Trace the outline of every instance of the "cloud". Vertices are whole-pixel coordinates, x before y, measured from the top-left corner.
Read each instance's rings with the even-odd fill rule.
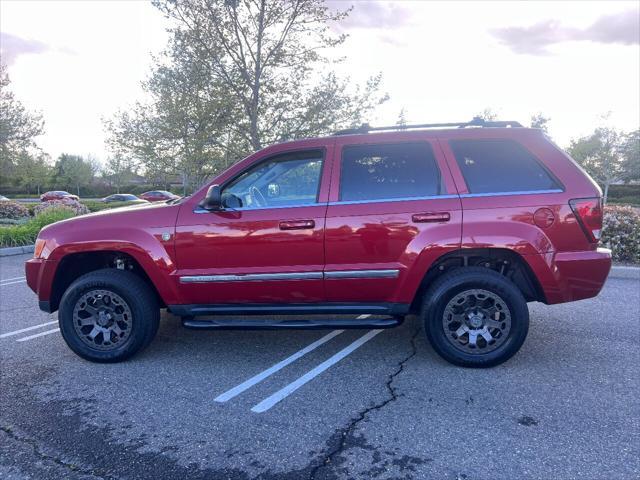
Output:
[[[347,18],[340,22],[337,27],[341,30],[348,30],[356,28],[373,29],[385,29],[401,27],[410,23],[412,16],[410,10],[403,5],[399,3],[375,1],[361,1],[327,0],[326,3],[330,9],[343,11],[353,5],[353,8]]]
[[[572,41],[590,41],[608,44],[622,44],[627,45],[640,44],[640,10],[636,9],[609,15],[601,16],[590,26],[584,29],[564,26],[559,21],[551,20],[538,23],[528,27],[509,27],[490,30],[490,33],[506,46],[516,53],[536,55],[545,55],[550,53],[547,47],[554,44]]]
[[[3,64],[10,65],[21,55],[30,54],[41,54],[51,49],[48,46],[42,42],[34,40],[28,40],[8,33],[0,32],[0,57]]]

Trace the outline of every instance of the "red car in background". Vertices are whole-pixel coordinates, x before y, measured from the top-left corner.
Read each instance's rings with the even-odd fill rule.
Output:
[[[78,201],[79,197],[68,192],[64,191],[51,191],[43,193],[40,197],[40,200],[44,202],[47,201],[69,199]]]
[[[165,201],[180,198],[179,196],[167,191],[159,190],[149,191],[139,195],[139,197],[150,202]]]

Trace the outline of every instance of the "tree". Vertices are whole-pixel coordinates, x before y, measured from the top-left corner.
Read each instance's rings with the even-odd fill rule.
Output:
[[[79,197],[80,194],[80,187],[90,185],[98,170],[98,163],[91,159],[85,159],[79,155],[62,154],[55,163],[54,170],[54,180],[56,184],[65,186],[69,190],[74,189]]]
[[[33,139],[44,132],[44,123],[40,114],[28,112],[21,102],[15,98],[13,93],[8,90],[10,82],[5,66],[0,65],[0,174],[5,178],[15,175],[16,169],[16,162],[26,154],[37,155],[39,152]]]
[[[609,187],[612,183],[622,180],[625,174],[625,167],[624,160],[628,150],[627,136],[615,129],[607,127],[599,127],[592,134],[572,141],[568,149],[569,154],[604,188],[604,203],[607,201]]]
[[[489,107],[487,107],[481,112],[475,115],[474,118],[479,118],[486,121],[493,121],[497,120],[498,115],[496,111]]]
[[[531,116],[530,120],[530,124],[531,128],[537,128],[548,134],[548,124],[550,120],[550,117],[546,117],[540,112],[539,112]]]
[[[622,156],[621,179],[626,182],[633,181],[640,181],[640,130],[636,130],[625,135],[623,141],[621,152]]]
[[[399,113],[397,121],[396,120],[396,125],[402,128],[406,128],[407,127],[407,123],[406,108],[402,107]]]
[[[153,2],[173,23],[169,45],[144,87],[151,98],[150,104],[137,104],[131,113],[121,113],[107,124],[112,146],[136,157],[148,168],[161,172],[173,166],[189,184],[268,144],[280,141],[329,133],[337,129],[360,125],[373,108],[388,98],[379,93],[381,76],[372,77],[364,86],[353,88],[328,68],[329,61],[322,52],[343,43],[345,36],[332,34],[328,23],[342,20],[348,13],[330,11],[321,0],[157,0]]]
[[[48,155],[44,154],[34,155],[23,150],[15,159],[15,172],[14,176],[16,183],[26,190],[27,193],[31,193],[34,189],[39,196],[41,192],[41,187],[49,183],[51,177],[52,169],[48,162]]]
[[[110,184],[116,188],[116,193],[120,193],[120,188],[132,179],[136,173],[134,164],[130,159],[120,156],[113,156],[109,158],[102,174],[105,179],[109,181]]]

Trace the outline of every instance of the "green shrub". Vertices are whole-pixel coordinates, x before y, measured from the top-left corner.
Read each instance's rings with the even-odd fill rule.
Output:
[[[62,200],[56,200],[43,202],[35,206],[33,210],[35,216],[38,216],[44,212],[50,209],[56,210],[65,209],[71,212],[75,215],[81,215],[89,213],[89,209],[84,205],[75,200],[67,199]]]
[[[29,216],[29,212],[27,208],[20,204],[16,202],[3,200],[4,201],[0,201],[0,219],[8,219],[17,220]]]
[[[637,209],[627,206],[613,206],[609,205],[605,207],[602,237],[601,243],[612,250],[613,260],[622,262],[640,263],[640,213]]]
[[[30,245],[34,243],[40,230],[47,225],[62,220],[73,217],[74,213],[68,209],[59,208],[57,209],[49,209],[32,218],[22,225],[0,226],[0,247],[8,247]]]

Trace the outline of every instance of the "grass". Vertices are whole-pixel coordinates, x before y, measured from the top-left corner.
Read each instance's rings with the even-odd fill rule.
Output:
[[[0,247],[12,247],[30,245],[34,243],[41,229],[45,226],[58,221],[70,218],[74,216],[73,212],[61,209],[51,209],[35,217],[30,218],[27,222],[20,225],[0,226]]]

